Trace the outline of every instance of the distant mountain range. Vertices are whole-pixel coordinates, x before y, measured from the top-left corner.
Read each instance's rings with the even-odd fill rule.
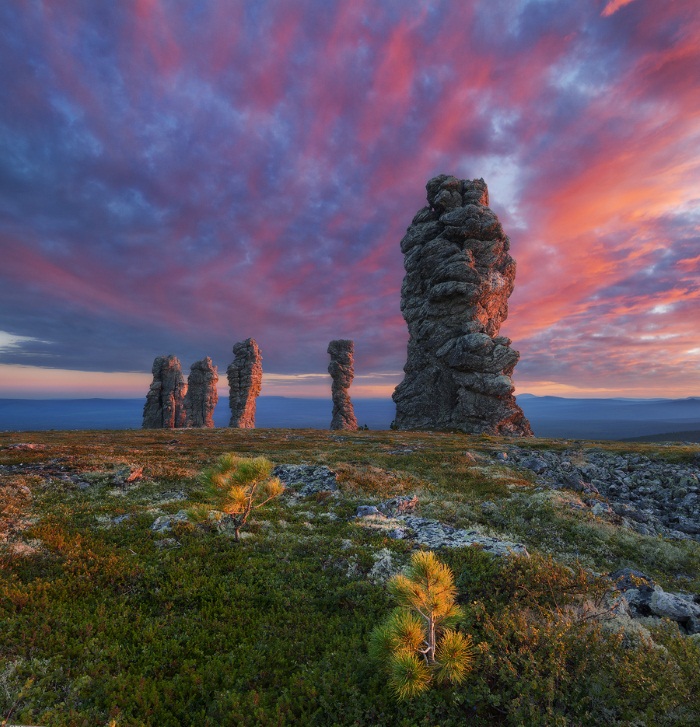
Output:
[[[700,437],[700,396],[681,399],[627,399],[623,398],[597,399],[579,399],[523,394],[516,398],[531,422],[536,435],[546,437],[592,439],[629,439],[660,440],[672,438],[682,441],[698,441]],[[121,429],[140,428],[144,399],[78,399],[58,400],[0,399],[0,431],[24,431],[58,429]],[[332,404],[330,400],[262,396],[258,399],[256,423],[259,428],[328,428],[331,418]],[[359,423],[373,429],[388,429],[395,413],[393,401],[383,399],[354,399],[355,411]],[[226,399],[221,399],[215,412],[215,422],[218,427],[228,426],[229,412]]]

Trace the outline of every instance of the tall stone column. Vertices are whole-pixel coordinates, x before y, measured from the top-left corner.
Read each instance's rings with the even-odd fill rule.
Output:
[[[184,403],[186,411],[188,427],[214,427],[213,415],[218,399],[217,383],[218,379],[218,372],[210,357],[205,358],[192,364],[188,380],[188,388]]]
[[[327,351],[330,355],[331,359],[328,370],[332,378],[332,389],[333,411],[330,429],[335,430],[357,430],[358,426],[352,402],[349,395],[349,388],[354,377],[354,344],[352,340],[339,339],[330,342]]]
[[[171,355],[162,357],[156,357],[152,366],[153,380],[150,386],[143,412],[143,428],[180,428],[186,426],[186,414],[184,404],[184,400],[187,390],[187,385],[182,374],[180,362],[177,357]]]
[[[440,175],[426,184],[428,205],[416,214],[401,243],[406,273],[401,291],[401,309],[408,326],[409,338],[405,378],[392,394],[397,408],[395,424],[400,429],[453,429],[474,433],[532,436],[530,425],[515,400],[512,374],[520,354],[510,347],[511,340],[498,333],[508,313],[508,299],[513,290],[516,265],[509,253],[509,240],[489,205],[488,189],[483,179],[460,180],[452,176]]]
[[[256,399],[260,392],[262,383],[262,357],[258,346],[254,339],[250,338],[233,345],[234,361],[227,367],[227,375],[230,388],[229,404],[231,411],[230,427],[243,428],[255,428]]]

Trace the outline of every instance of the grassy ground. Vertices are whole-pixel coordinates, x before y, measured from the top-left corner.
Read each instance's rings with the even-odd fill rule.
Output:
[[[420,432],[362,432],[343,434],[312,430],[214,430],[0,433],[1,498],[0,539],[0,717],[17,724],[64,725],[344,725],[581,724],[692,725],[700,722],[700,647],[667,622],[645,635],[611,628],[605,616],[607,584],[591,574],[630,565],[653,575],[664,587],[700,591],[700,544],[642,537],[567,506],[566,494],[537,491],[530,475],[497,463],[493,455],[504,447],[503,439]],[[420,515],[525,543],[532,557],[497,560],[473,547],[439,553],[453,567],[467,615],[463,626],[480,646],[475,671],[463,687],[438,689],[412,703],[396,704],[380,669],[367,656],[368,633],[392,606],[383,584],[370,576],[377,554],[388,550],[397,566],[408,561],[411,544],[359,526],[352,518],[358,504],[374,504],[399,494],[418,495]],[[283,498],[258,511],[239,544],[207,517],[215,506],[198,482],[199,473],[224,452],[268,457],[275,463],[327,464],[339,474],[340,498],[321,494],[294,502]],[[680,462],[694,457],[698,447],[582,442],[574,446],[640,452]],[[162,535],[149,529],[157,516],[187,510],[189,521]],[[571,448],[572,442],[535,439],[517,443],[534,448]],[[128,473],[141,469],[140,479],[120,484]],[[10,447],[18,443],[39,445],[34,449]]]

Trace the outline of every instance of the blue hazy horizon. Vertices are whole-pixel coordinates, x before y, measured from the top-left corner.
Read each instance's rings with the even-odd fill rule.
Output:
[[[626,398],[594,399],[573,399],[525,394],[518,396],[518,402],[529,419],[537,436],[590,439],[617,439],[649,435],[700,430],[700,398],[672,399],[632,399]],[[25,431],[107,429],[137,429],[141,427],[144,399],[24,399],[0,399],[0,431]],[[256,426],[260,428],[301,428],[328,429],[331,419],[332,403],[330,399],[260,396],[257,403]],[[388,430],[395,414],[395,406],[390,399],[358,399],[353,400],[358,423],[376,430]],[[230,415],[227,401],[224,397],[216,407],[214,418],[216,427],[227,427]]]

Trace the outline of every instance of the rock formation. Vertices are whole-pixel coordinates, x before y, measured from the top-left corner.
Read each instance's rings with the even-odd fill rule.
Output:
[[[218,376],[217,367],[213,363],[210,357],[206,357],[202,360],[191,365],[191,371],[188,378],[188,387],[184,402],[187,418],[186,422],[188,427],[214,427],[213,415],[215,407],[218,401],[218,393],[217,388]]]
[[[229,426],[239,428],[255,428],[256,399],[260,392],[262,383],[262,357],[259,349],[254,339],[250,338],[233,345],[234,360],[227,369],[227,373],[230,389],[229,405],[231,410],[231,418]]]
[[[180,428],[186,426],[186,414],[184,404],[187,387],[182,374],[180,361],[173,355],[155,358],[152,369],[153,378],[143,411],[143,428]]]
[[[331,357],[328,371],[332,378],[332,389],[333,411],[330,429],[335,430],[358,430],[358,425],[354,413],[354,409],[348,391],[354,377],[354,341],[341,339],[330,341],[327,351]]]
[[[496,216],[488,206],[488,191],[484,180],[459,180],[453,176],[440,175],[426,184],[428,205],[418,212],[401,243],[406,273],[401,292],[401,309],[409,330],[408,353],[404,379],[392,395],[398,409],[395,424],[400,429],[457,429],[465,432],[525,436],[533,435],[529,423],[515,401],[511,376],[520,354],[510,347],[510,339],[498,335],[501,323],[507,318],[507,301],[513,289],[516,265],[509,253],[509,241]]]

